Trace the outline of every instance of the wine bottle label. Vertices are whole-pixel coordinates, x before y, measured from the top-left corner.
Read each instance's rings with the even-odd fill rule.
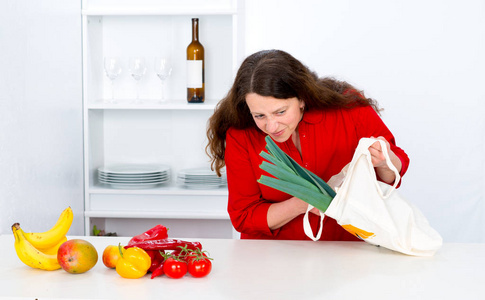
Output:
[[[202,75],[203,69],[203,61],[201,60],[187,60],[187,88],[202,88],[203,86],[203,73]]]

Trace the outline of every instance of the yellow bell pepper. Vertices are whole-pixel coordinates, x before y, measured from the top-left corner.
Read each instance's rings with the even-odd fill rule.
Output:
[[[133,247],[128,249],[124,249],[121,245],[119,247],[121,256],[118,261],[116,265],[116,271],[121,277],[126,278],[134,279],[143,277],[147,272],[151,265],[151,259],[145,250],[137,247]]]

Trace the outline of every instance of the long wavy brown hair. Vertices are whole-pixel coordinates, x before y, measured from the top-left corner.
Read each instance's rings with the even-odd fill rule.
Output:
[[[246,102],[246,94],[255,93],[262,96],[269,96],[279,99],[297,98],[304,101],[306,110],[343,108],[347,109],[358,106],[372,106],[378,113],[380,109],[376,101],[365,97],[362,91],[356,89],[348,83],[330,78],[320,78],[306,66],[289,54],[280,50],[266,50],[252,54],[245,59],[238,70],[234,83],[228,93],[217,105],[213,114],[208,121],[207,133],[208,143],[205,150],[211,161],[211,167],[220,176],[220,171],[224,166],[226,132],[231,127],[239,129],[251,128],[256,126]]]

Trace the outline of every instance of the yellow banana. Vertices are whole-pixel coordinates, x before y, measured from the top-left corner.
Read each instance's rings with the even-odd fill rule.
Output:
[[[24,232],[20,227],[19,223],[12,224],[12,229],[15,239],[15,248],[17,255],[22,262],[31,267],[34,268],[46,270],[56,270],[61,268],[57,260],[57,255],[49,255],[43,253],[37,249],[25,239]]]
[[[50,248],[58,244],[60,240],[64,239],[66,235],[69,230],[73,220],[73,214],[72,209],[69,207],[62,212],[55,225],[49,230],[45,232],[39,233],[31,232],[25,233],[25,237],[27,241],[32,244],[35,248],[42,249]]]
[[[46,254],[50,254],[57,255],[58,250],[61,245],[65,242],[67,241],[67,237],[65,236],[57,244],[51,247],[47,248],[37,248],[37,249]]]

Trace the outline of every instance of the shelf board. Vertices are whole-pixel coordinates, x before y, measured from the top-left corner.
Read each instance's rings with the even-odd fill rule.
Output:
[[[231,14],[236,14],[238,5],[237,0],[174,0],[167,1],[159,0],[82,0],[82,14],[85,15],[175,15],[183,15],[187,14],[204,15]]]
[[[203,103],[189,103],[185,100],[168,100],[165,102],[159,102],[158,100],[150,99],[141,99],[137,102],[133,100],[117,100],[113,103],[111,103],[107,100],[98,100],[92,103],[88,103],[87,106],[88,109],[95,109],[104,110],[108,109],[119,110],[206,110],[213,111],[215,107],[218,102],[217,100],[209,100]]]
[[[229,216],[227,212],[217,212],[213,211],[209,212],[198,212],[176,211],[112,211],[85,211],[84,214],[85,217],[94,218],[154,218],[177,219],[212,219],[229,220]]]
[[[100,8],[84,9],[82,11],[82,15],[89,16],[101,16],[105,15],[108,16],[154,16],[161,15],[159,16],[170,15],[229,15],[234,15],[238,12],[234,9],[230,8],[201,9],[197,8],[197,9],[192,8],[192,9],[184,7],[158,8],[151,9],[149,8],[108,8],[98,7]]]
[[[216,196],[228,196],[228,192],[227,187],[223,187],[216,189],[188,189],[177,186],[158,187],[154,188],[146,189],[116,189],[110,188],[106,186],[91,186],[88,191],[89,194],[120,194],[131,195],[135,194],[142,195],[168,195],[191,196],[199,196],[203,195]]]

